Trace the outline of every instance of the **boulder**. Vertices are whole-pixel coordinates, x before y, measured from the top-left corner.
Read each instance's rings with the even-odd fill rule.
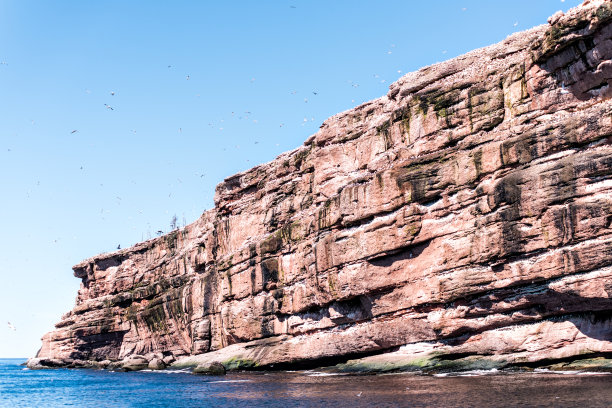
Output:
[[[43,368],[40,363],[41,358],[31,358],[27,360],[26,365],[29,369],[39,369]]]
[[[127,371],[136,371],[148,368],[149,362],[144,356],[138,355],[133,355],[125,358],[121,363],[121,368]]]
[[[92,366],[91,362],[89,361],[82,360],[78,359],[76,359],[69,362],[65,362],[67,363],[67,367],[72,368],[88,368]]]
[[[201,375],[226,375],[226,370],[222,363],[216,362],[208,364],[201,364],[195,367],[192,374]]]
[[[60,359],[50,358],[30,358],[26,364],[28,368],[32,369],[36,369],[57,368],[64,367],[67,365],[65,361]]]
[[[166,366],[162,359],[158,358],[154,358],[149,362],[148,367],[149,369],[156,370],[160,370],[165,368]]]
[[[114,361],[110,363],[109,363],[106,368],[108,370],[113,370],[111,371],[118,370],[118,371],[122,370],[122,362],[118,361]]]
[[[160,352],[151,352],[144,355],[144,356],[148,361],[152,361],[154,359],[163,359],[163,354]]]
[[[103,369],[107,368],[111,363],[111,361],[107,359],[105,360],[101,360],[103,361],[98,362],[98,367],[102,368]]]

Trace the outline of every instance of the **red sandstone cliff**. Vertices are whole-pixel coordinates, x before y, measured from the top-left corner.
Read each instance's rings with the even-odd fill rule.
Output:
[[[389,94],[328,119],[303,146],[268,163],[228,178],[216,188],[215,207],[186,228],[123,250],[90,258],[74,267],[75,276],[83,280],[74,309],[63,316],[54,331],[46,334],[36,362],[51,365],[122,359],[129,355],[153,353],[183,358],[182,365],[217,360],[229,367],[308,362],[325,363],[337,358],[394,351],[385,363],[423,364],[415,358],[435,355],[503,364],[547,364],[578,358],[612,356],[612,65],[612,1],[588,1],[580,7],[552,17],[549,24],[513,35],[503,42],[406,75],[390,87]]]

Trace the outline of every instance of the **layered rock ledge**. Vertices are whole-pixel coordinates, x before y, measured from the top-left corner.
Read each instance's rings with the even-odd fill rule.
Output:
[[[338,368],[349,371],[363,368],[384,371],[417,367],[514,366],[584,367],[611,367],[612,344],[612,2],[598,0],[550,17],[549,24],[510,36],[502,42],[404,76],[391,86],[387,95],[330,118],[302,146],[267,163],[230,177],[216,187],[215,206],[185,228],[116,252],[96,256],[73,267],[75,276],[82,280],[75,306],[43,339],[42,348],[30,366],[108,366],[127,359],[143,366],[154,360],[185,367],[222,362],[226,369],[341,364]]]

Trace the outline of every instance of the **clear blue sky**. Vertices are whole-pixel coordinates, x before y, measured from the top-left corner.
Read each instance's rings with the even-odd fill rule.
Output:
[[[0,171],[2,232],[0,239],[0,357],[32,357],[40,345],[40,337],[72,307],[80,281],[72,276],[71,266],[90,256],[133,244],[168,229],[173,214],[190,224],[213,205],[214,188],[222,179],[299,146],[327,117],[385,94],[389,84],[408,72],[502,40],[508,35],[546,22],[548,16],[579,4],[580,0],[444,1],[285,0],[273,1],[50,1],[0,0]]]

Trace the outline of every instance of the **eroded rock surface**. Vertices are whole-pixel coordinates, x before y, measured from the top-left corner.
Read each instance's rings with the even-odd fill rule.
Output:
[[[390,87],[389,94],[328,119],[303,146],[270,162],[228,178],[216,188],[215,207],[185,228],[126,249],[88,259],[73,268],[82,283],[74,309],[62,317],[55,330],[45,335],[38,357],[46,360],[119,361],[130,356],[158,352],[155,364],[179,358],[175,365],[196,365],[222,361],[227,368],[254,367],[311,362],[398,350],[405,355],[412,345],[428,344],[428,352],[518,365],[603,357],[612,355],[612,145],[612,2],[592,0],[565,14],[555,14],[548,24],[511,36],[503,42],[406,75]]]

